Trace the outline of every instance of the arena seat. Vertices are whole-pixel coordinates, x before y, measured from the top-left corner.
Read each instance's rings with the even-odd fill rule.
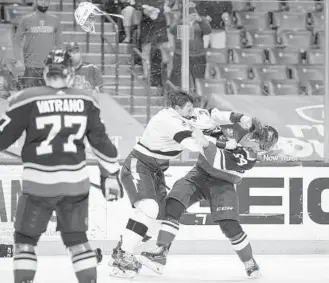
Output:
[[[253,7],[254,11],[261,12],[279,11],[283,9],[284,5],[283,6],[283,2],[275,0],[266,1],[252,0],[250,2],[251,7]]]
[[[324,81],[316,80],[311,80],[306,83],[307,94],[310,95],[324,95],[325,93]]]
[[[311,12],[315,10],[316,9],[315,2],[311,0],[307,1],[303,0],[290,0],[285,2],[290,12],[291,11],[296,11],[307,12]]]
[[[315,12],[311,14],[311,20],[312,18],[311,24],[310,26],[312,27],[314,31],[323,31],[325,28],[325,17],[323,12]]]
[[[306,30],[307,26],[307,14],[303,12],[272,12],[273,18],[272,26],[277,28],[281,30]]]
[[[210,94],[215,93],[213,94],[223,95],[227,94],[227,89],[226,80],[212,80],[197,78],[195,84],[196,91],[199,96],[203,96],[206,93]]]
[[[280,44],[281,47],[285,47],[290,49],[301,50],[305,51],[306,50],[310,48],[313,44],[313,36],[311,31],[303,30],[305,31],[299,31],[285,30],[287,31],[282,31],[278,36],[278,40]]]
[[[323,31],[318,31],[315,36],[315,47],[322,49],[325,49],[325,32]]]
[[[228,93],[234,95],[266,95],[266,93],[264,90],[264,84],[262,81],[258,80],[229,80],[227,81],[228,87]]]
[[[272,64],[285,64],[289,65],[293,64],[297,64],[301,63],[301,53],[300,51],[285,49],[273,48],[275,49],[269,49],[265,50],[266,57],[268,57],[268,61]]]
[[[262,66],[256,66],[252,69],[254,69],[255,78],[259,80],[265,81],[276,80],[287,80],[290,76],[290,71],[288,67],[284,65],[264,65]]]
[[[244,43],[243,43],[245,39],[244,35],[244,31],[242,30],[231,29],[226,31],[226,48],[239,48],[243,47]]]
[[[33,7],[29,6],[14,6],[10,5],[4,7],[4,15],[5,21],[9,22],[16,25],[20,22],[20,20],[23,16],[32,12],[33,11]]]
[[[301,95],[302,93],[300,84],[298,80],[272,80],[269,82],[268,93],[270,95]]]
[[[230,64],[226,65],[218,64],[213,64],[207,63],[206,72],[206,78],[209,79],[231,79],[242,80],[253,79],[254,77],[253,71],[251,67],[247,65]]]
[[[250,30],[246,32],[246,36],[248,44],[247,45],[249,46],[263,48],[270,48],[275,47],[277,46],[276,31],[272,30],[254,30],[252,31]]]
[[[17,4],[22,5],[26,4],[26,1],[24,0],[0,0],[0,4],[6,4],[4,5],[13,4]]]
[[[236,11],[238,12],[234,12],[232,17],[235,27],[240,28],[256,30],[259,29],[261,30],[270,28],[269,27],[269,22],[268,13],[266,12],[261,12],[241,11]]]
[[[265,56],[264,49],[258,48],[250,48],[246,49],[233,49],[232,52],[233,53],[232,60],[235,64],[247,64],[251,65],[252,64],[264,64],[265,62]]]
[[[322,65],[295,65],[293,71],[295,72],[295,76],[294,77],[299,79],[302,82],[310,80],[314,80],[316,81],[320,80],[324,80],[324,66]]]
[[[228,63],[228,50],[226,49],[208,49],[206,54],[207,62],[216,63],[221,63],[225,64]]]
[[[325,55],[323,50],[317,49],[311,49],[307,51],[307,57],[306,57],[308,65],[309,64],[315,64],[320,65],[324,63],[325,61]]]
[[[250,8],[249,2],[245,1],[232,1],[232,5],[233,11],[239,11],[250,10],[251,6]]]

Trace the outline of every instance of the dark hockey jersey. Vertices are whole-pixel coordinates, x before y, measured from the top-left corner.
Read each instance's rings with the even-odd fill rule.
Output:
[[[117,149],[111,142],[106,133],[105,127],[100,118],[100,109],[94,99],[82,91],[71,88],[56,89],[49,87],[36,87],[23,90],[11,98],[7,111],[0,120],[0,150],[4,150],[11,145],[25,132],[25,140],[21,155],[23,163],[23,192],[39,196],[50,196],[77,195],[87,193],[90,187],[88,170],[86,166],[85,138],[87,138],[93,151],[99,162],[100,167],[109,173],[116,172],[119,168],[117,161]]]
[[[247,149],[243,148],[238,148],[234,150],[229,150],[221,149],[216,146],[216,141],[227,141],[228,138],[235,139],[238,143],[242,137],[248,133],[248,131],[242,128],[239,123],[221,126],[221,128],[217,135],[215,134],[216,137],[209,137],[210,143],[209,147],[204,150],[205,156],[200,154],[196,165],[201,168],[212,177],[218,178],[235,184],[241,181],[244,171],[249,170],[254,166],[257,160],[255,154]]]

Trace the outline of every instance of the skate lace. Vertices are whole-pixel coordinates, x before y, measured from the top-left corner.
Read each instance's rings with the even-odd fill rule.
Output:
[[[245,269],[248,270],[249,270],[255,267],[256,265],[253,259],[250,260],[244,263],[245,265]]]

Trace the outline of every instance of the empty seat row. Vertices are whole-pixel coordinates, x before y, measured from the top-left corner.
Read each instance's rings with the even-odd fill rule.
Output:
[[[232,26],[237,28],[252,29],[261,29],[278,28],[282,30],[304,30],[308,29],[319,30],[324,30],[325,26],[325,20],[323,12],[315,12],[311,13],[299,12],[288,12],[284,11],[282,12],[258,12],[242,11],[238,11],[233,13],[232,18]]]
[[[321,81],[310,81],[302,83],[296,80],[273,80],[266,82],[258,80],[218,80],[200,79],[196,79],[196,89],[197,93],[201,96],[205,94],[224,95],[256,95],[260,96],[291,95],[324,95],[324,83]]]
[[[291,66],[283,65],[260,65],[256,66],[233,64],[224,65],[220,64],[207,63],[206,68],[206,72],[205,77],[208,79],[213,79],[218,80],[222,79],[253,80],[259,80],[266,81],[275,79],[280,80],[293,79],[303,81],[315,80],[319,80],[323,81],[325,79],[324,74],[324,66],[320,65],[295,65]]]
[[[314,33],[308,30],[301,31],[287,30],[278,32],[274,30],[243,30],[226,30],[226,48],[241,48],[256,47],[263,48],[284,47],[292,49],[301,50],[306,50],[312,47],[323,48],[325,47],[325,36],[324,31],[319,31]]]
[[[294,11],[303,11],[307,12],[318,11],[322,11],[324,7],[324,0],[311,0],[307,1],[303,0],[261,0],[263,1],[257,0],[246,0],[244,1],[232,1],[233,10],[236,11],[248,10],[269,12],[272,11],[281,11],[285,10]]]
[[[325,55],[324,50],[320,49],[310,49],[303,52],[297,50],[293,50],[278,48],[263,49],[261,48],[248,48],[246,49],[210,49],[207,53],[207,61],[213,63],[217,63],[226,64],[230,63],[239,64],[246,64],[250,65],[255,64],[282,64],[286,65],[303,64],[315,64],[319,65],[324,64],[325,59]]]

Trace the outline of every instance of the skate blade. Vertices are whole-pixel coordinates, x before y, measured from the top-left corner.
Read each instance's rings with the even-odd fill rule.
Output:
[[[139,259],[139,260],[143,265],[159,275],[162,275],[163,273],[164,266],[158,263],[152,261],[146,257],[142,255],[141,255]]]
[[[110,276],[120,278],[135,278],[138,273],[134,271],[129,270],[125,270],[125,271],[120,269],[120,268],[114,266],[113,265],[111,269],[110,267],[109,274]]]
[[[252,280],[256,279],[260,279],[262,276],[262,275],[259,270],[255,270],[255,271],[251,273],[248,277],[248,278]]]

